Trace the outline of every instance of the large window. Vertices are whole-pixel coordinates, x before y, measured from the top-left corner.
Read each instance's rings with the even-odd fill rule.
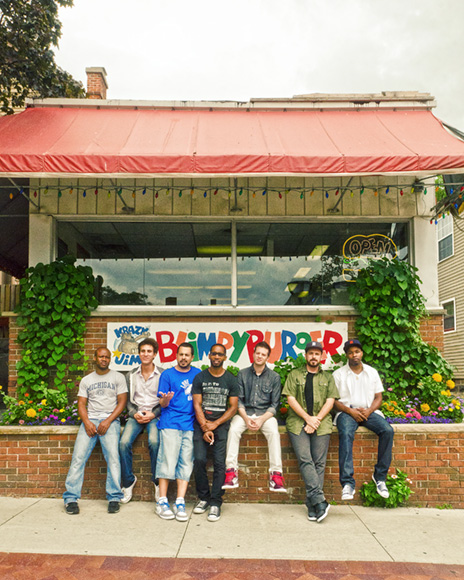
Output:
[[[77,221],[58,223],[59,251],[73,253],[80,262],[92,266],[95,275],[100,277],[100,300],[101,304],[172,305],[199,305],[278,306],[293,305],[348,304],[348,290],[357,270],[370,257],[395,257],[408,260],[408,223],[347,223],[322,221],[313,223],[244,222],[135,222]]]
[[[445,260],[447,258],[453,255],[453,219],[451,215],[447,215],[446,217],[439,220],[437,224],[438,252],[438,257],[439,261]]]

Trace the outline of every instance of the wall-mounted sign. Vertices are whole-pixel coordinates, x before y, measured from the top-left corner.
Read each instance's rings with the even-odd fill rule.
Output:
[[[150,337],[156,339],[159,345],[158,363],[167,367],[175,365],[176,346],[185,341],[193,345],[195,354],[194,363],[197,367],[204,363],[208,364],[208,354],[211,346],[216,343],[222,344],[226,347],[228,359],[226,363],[243,368],[251,364],[254,345],[263,340],[268,342],[272,350],[269,361],[272,365],[278,360],[290,357],[295,358],[304,351],[306,343],[312,340],[321,341],[325,347],[324,356],[325,366],[330,365],[332,354],[342,354],[342,345],[347,339],[347,323],[334,323],[329,325],[324,323],[173,323],[107,323],[107,346],[113,354],[111,368],[115,370],[129,370],[141,363],[138,354],[138,343],[145,338]]]
[[[354,282],[356,275],[360,268],[366,265],[367,259],[377,259],[385,257],[392,259],[397,257],[397,247],[391,238],[382,234],[376,234],[364,235],[358,234],[347,239],[343,246],[343,256],[348,263],[351,260],[355,261],[352,268],[344,268],[343,273],[344,280],[348,282]]]

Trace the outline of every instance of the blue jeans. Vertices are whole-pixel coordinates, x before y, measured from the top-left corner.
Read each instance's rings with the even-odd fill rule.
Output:
[[[96,435],[90,438],[86,433],[84,423],[81,424],[75,443],[71,463],[65,483],[66,490],[63,495],[64,503],[76,502],[80,497],[84,476],[85,466],[98,440],[99,440],[105,460],[107,464],[106,495],[108,501],[120,501],[123,497],[120,484],[120,464],[119,451],[120,423],[117,418],[110,425],[104,436]],[[102,420],[97,420],[91,419],[91,421],[97,428]]]
[[[379,437],[378,444],[378,453],[377,462],[374,469],[374,476],[377,481],[386,481],[386,479],[392,458],[392,451],[394,431],[390,424],[383,417],[377,413],[372,413],[367,420],[359,423],[348,414],[343,412],[338,415],[336,424],[339,434],[339,478],[342,486],[349,484],[355,488],[353,460],[353,444],[355,433],[358,427],[362,426],[372,431]]]
[[[120,440],[119,447],[121,466],[121,484],[125,489],[134,483],[135,477],[132,470],[133,466],[132,457],[133,457],[132,448],[136,439],[145,428],[147,432],[152,476],[152,481],[155,482],[156,468],[157,459],[159,444],[159,432],[157,426],[158,418],[155,418],[148,423],[144,424],[138,423],[134,418],[130,417],[127,421]]]
[[[189,481],[193,468],[193,431],[185,431],[174,429],[160,429],[160,442],[156,473],[157,478],[172,480],[180,480]]]
[[[289,436],[299,464],[299,468],[305,485],[306,493],[306,504],[308,509],[326,500],[325,499],[323,488],[327,454],[330,441],[330,434],[317,436],[317,433],[307,434],[303,427],[299,435],[289,432]]]

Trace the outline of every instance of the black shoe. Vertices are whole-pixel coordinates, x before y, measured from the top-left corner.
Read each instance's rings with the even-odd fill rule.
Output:
[[[330,508],[330,504],[327,503],[329,502],[324,501],[314,506],[316,513],[316,518],[318,523],[322,521],[327,515]]]
[[[120,511],[120,507],[119,502],[115,501],[110,501],[108,505],[108,513],[112,514],[117,513]]]
[[[308,508],[308,520],[311,521],[317,521],[317,517],[314,505],[313,507]]]
[[[71,515],[75,515],[79,514],[79,507],[77,502],[71,502],[65,505],[65,510],[67,514]]]

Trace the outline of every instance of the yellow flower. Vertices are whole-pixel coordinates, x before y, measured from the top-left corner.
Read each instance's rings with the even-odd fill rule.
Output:
[[[438,373],[434,373],[432,376],[433,380],[437,382],[442,382],[442,376]]]
[[[63,408],[59,410],[60,413],[65,411]]]
[[[4,389],[3,388],[0,384],[0,390]]]
[[[459,405],[460,403],[460,401],[456,399],[453,399],[452,402],[454,405]]]
[[[455,388],[455,384],[453,380],[450,379],[446,381],[446,385],[449,389],[453,389]]]
[[[47,403],[46,399],[43,399],[41,402],[42,405],[46,405]]]
[[[421,410],[424,412],[428,412],[430,410],[430,406],[428,404],[424,403],[422,404],[421,405]]]
[[[449,389],[446,391],[446,395],[448,396],[451,396],[451,393]]]
[[[447,391],[446,390],[442,390],[441,393],[441,395],[445,395],[446,396],[447,395]]]
[[[33,418],[37,415],[36,411],[32,408],[28,408],[30,409],[27,409],[26,414],[28,417]]]
[[[18,403],[18,405],[23,405],[26,403],[22,400],[21,399]]]
[[[395,410],[394,413],[396,415],[400,415],[400,412],[397,410]]]
[[[60,420],[62,421],[60,422],[65,423],[66,421],[66,419],[64,418]]]

